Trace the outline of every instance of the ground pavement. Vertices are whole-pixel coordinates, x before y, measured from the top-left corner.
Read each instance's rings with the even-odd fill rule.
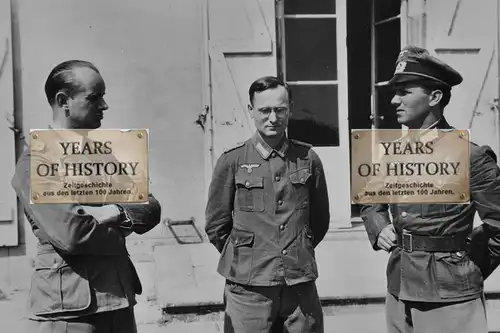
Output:
[[[325,319],[325,332],[347,332],[384,333],[384,311],[383,304],[373,304],[375,305],[335,306],[328,306],[324,307]],[[138,333],[211,333],[222,332],[222,313],[207,314],[165,315],[147,319],[141,311],[146,311],[148,307],[142,302],[138,307]],[[24,333],[23,326],[24,308],[27,291],[18,291],[7,295],[6,299],[0,300],[0,333]],[[500,301],[488,301],[488,313],[490,332],[500,333]]]
[[[223,279],[215,272],[218,254],[210,243],[180,245],[173,243],[167,244],[160,240],[158,242],[137,244],[132,247],[131,253],[144,286],[144,294],[139,296],[136,314],[140,333],[200,333],[222,332],[222,313],[217,311],[221,307]],[[325,323],[325,332],[349,332],[380,333],[385,332],[383,299],[385,292],[385,267],[387,260],[387,253],[372,251],[364,232],[350,232],[343,234],[328,235],[324,242],[319,245],[316,251],[320,274],[317,284],[320,297],[324,303]],[[20,333],[24,331],[22,327],[27,290],[12,291],[0,296],[0,333]],[[489,328],[491,332],[500,332],[500,301],[491,299],[488,303]],[[498,293],[500,289],[500,269],[487,280],[486,289],[488,293]]]

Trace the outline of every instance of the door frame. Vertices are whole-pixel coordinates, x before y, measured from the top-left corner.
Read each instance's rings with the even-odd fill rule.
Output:
[[[339,178],[344,181],[338,188],[344,195],[341,202],[333,202],[330,196],[330,207],[341,206],[340,215],[337,220],[331,218],[331,224],[330,229],[351,227],[352,214],[351,207],[352,203],[351,198],[351,181],[350,158],[350,137],[348,99],[349,99],[348,90],[348,75],[347,66],[348,62],[347,49],[347,13],[346,4],[347,0],[336,0],[337,26],[337,55],[338,63],[337,67],[338,73],[338,99],[339,109],[338,113],[339,131],[339,154],[341,157],[341,174],[346,176]]]
[[[209,40],[209,0],[202,0],[201,11],[203,38],[203,48],[202,46],[201,51],[202,89],[202,107],[205,108],[201,111],[203,115],[202,119],[204,119],[204,142],[205,180],[204,192],[205,198],[208,198],[209,186],[211,181],[214,165],[213,140],[213,126],[212,111],[211,84],[210,63]]]

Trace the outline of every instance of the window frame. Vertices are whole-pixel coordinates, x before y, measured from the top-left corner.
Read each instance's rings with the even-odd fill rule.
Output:
[[[372,129],[376,129],[380,127],[380,121],[384,119],[380,114],[378,106],[378,92],[381,87],[387,86],[388,81],[377,81],[377,70],[378,56],[376,48],[377,44],[376,31],[377,27],[384,24],[399,20],[400,38],[400,45],[401,47],[407,44],[407,36],[408,32],[407,23],[408,25],[407,14],[408,0],[400,0],[400,10],[398,15],[376,21],[376,1],[374,0],[370,3],[372,4],[371,13],[371,89],[371,111]]]
[[[406,45],[409,37],[417,32],[407,26],[412,22],[408,16],[408,0],[400,0],[400,9],[398,15],[385,19],[379,21],[375,21],[375,1],[372,1],[371,15],[372,19],[370,23],[371,31],[371,80],[370,84],[372,89],[370,98],[371,108],[372,128],[377,128],[379,122],[377,121],[378,111],[376,95],[377,95],[377,88],[387,83],[387,81],[377,82],[376,79],[377,62],[375,28],[378,25],[396,20],[400,21],[400,40],[401,46]],[[339,18],[338,11],[334,14],[303,14],[285,15],[284,0],[277,0],[275,8],[276,26],[276,44],[277,76],[285,82],[292,86],[295,85],[335,85],[339,87],[340,79],[328,81],[287,81],[286,68],[287,63],[286,52],[285,19],[318,18],[335,18],[338,28]],[[362,222],[360,218],[352,215],[348,228],[342,227],[337,230],[356,230],[362,226]],[[337,59],[337,70],[339,65],[339,59]]]
[[[276,44],[277,66],[277,76],[292,87],[297,86],[329,86],[337,88],[337,100],[339,101],[340,88],[339,90],[340,81],[338,75],[336,80],[309,80],[291,81],[287,80],[286,43],[286,36],[285,27],[287,19],[294,19],[298,20],[303,19],[334,19],[335,21],[336,30],[338,30],[338,22],[337,5],[335,9],[335,14],[285,14],[285,0],[278,0],[275,7],[276,27]],[[340,145],[340,127],[339,120],[340,114],[339,105],[337,105],[337,110],[335,110],[337,121],[337,139],[338,143],[335,145],[327,145],[323,147],[335,147]],[[339,60],[339,56],[337,51],[336,68],[338,73]],[[336,41],[335,46],[337,50],[339,41]]]

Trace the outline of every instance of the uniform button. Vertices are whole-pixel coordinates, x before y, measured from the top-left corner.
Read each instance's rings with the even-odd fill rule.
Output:
[[[285,226],[284,225],[280,225],[280,230],[284,230]]]
[[[280,199],[278,202],[278,205],[282,205],[283,203],[282,199],[281,201]]]
[[[249,180],[248,182],[247,180],[245,183],[245,187],[246,185],[248,187],[250,184]]]
[[[401,215],[403,218],[407,216],[408,215],[407,212],[403,211],[401,214]]]
[[[287,253],[287,250],[283,250],[282,253],[284,255],[288,254]]]
[[[281,178],[278,176],[276,176],[275,179],[275,181],[280,181]]]
[[[300,182],[304,182],[304,178],[302,178],[301,177]]]
[[[274,152],[273,151],[271,155],[273,158],[276,157],[276,153]]]
[[[238,240],[235,240],[234,244],[235,243],[236,246],[238,244]]]

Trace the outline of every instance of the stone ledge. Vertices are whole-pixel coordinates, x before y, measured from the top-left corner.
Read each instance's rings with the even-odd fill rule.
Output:
[[[357,233],[345,233],[335,239],[328,238],[317,247],[316,254],[320,276],[317,281],[318,293],[325,304],[376,302],[382,300],[386,293],[386,280],[385,271],[387,263],[388,254],[381,251],[373,251],[367,239]],[[216,271],[219,255],[213,246],[208,243],[189,245],[159,245],[154,248],[155,275],[154,281],[158,305],[164,309],[179,309],[196,307],[202,308],[219,308],[222,303],[224,280]],[[500,298],[500,268],[485,282],[485,290],[492,298]]]

